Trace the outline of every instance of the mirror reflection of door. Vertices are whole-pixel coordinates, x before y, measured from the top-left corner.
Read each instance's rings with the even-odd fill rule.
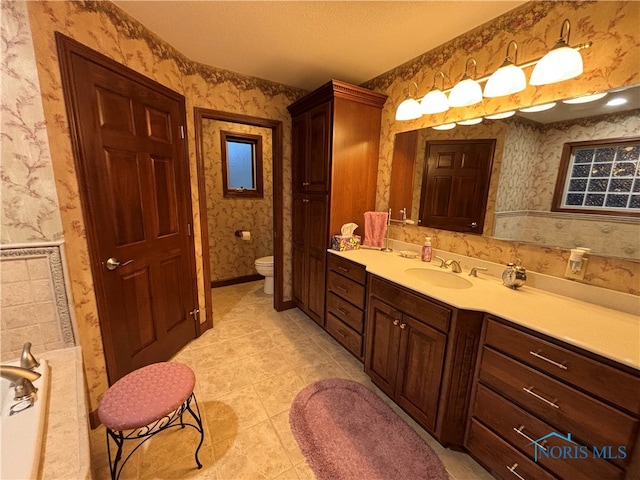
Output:
[[[423,177],[419,221],[421,226],[461,232],[482,234],[489,187],[489,182],[496,139],[481,140],[435,141],[427,143],[426,166]]]
[[[114,382],[131,371],[148,364],[167,360],[196,336],[198,324],[194,253],[190,227],[191,212],[188,158],[182,133],[186,118],[184,97],[63,36],[58,35],[64,91],[74,138],[75,156],[88,241],[109,382]]]

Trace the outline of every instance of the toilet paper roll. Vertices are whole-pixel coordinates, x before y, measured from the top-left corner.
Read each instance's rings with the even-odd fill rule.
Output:
[[[250,241],[251,239],[251,235],[250,231],[245,231],[243,230],[241,234],[241,239],[245,241]]]

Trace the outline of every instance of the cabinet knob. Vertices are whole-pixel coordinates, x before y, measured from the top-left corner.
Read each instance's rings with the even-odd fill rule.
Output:
[[[407,325],[406,323],[402,323],[401,325],[400,323],[400,328],[404,330],[405,329]]]
[[[398,326],[399,324],[399,320],[395,319],[393,322],[393,324],[394,326]]]
[[[305,186],[309,186],[310,184],[310,182],[303,182],[302,185]]]

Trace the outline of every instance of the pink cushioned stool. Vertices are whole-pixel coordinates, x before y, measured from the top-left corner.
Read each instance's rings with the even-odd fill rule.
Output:
[[[190,426],[200,432],[200,441],[196,449],[195,458],[198,468],[202,467],[198,455],[204,439],[204,434],[198,405],[193,391],[195,384],[195,376],[192,370],[185,365],[174,362],[162,362],[145,366],[126,375],[112,385],[101,400],[98,410],[100,421],[105,425],[111,476],[112,480],[117,480],[125,464],[140,446],[152,436],[166,429],[176,426]],[[138,444],[117,468],[122,455],[124,440],[139,440]],[[195,424],[184,421],[183,416],[187,410],[195,420]],[[111,439],[117,447],[115,458],[111,458]]]

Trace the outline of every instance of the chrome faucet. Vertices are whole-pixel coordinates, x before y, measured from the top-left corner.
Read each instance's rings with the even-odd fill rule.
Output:
[[[452,268],[452,272],[457,273],[461,273],[462,271],[460,263],[456,260],[447,260],[445,263],[445,268],[449,266],[453,267]]]
[[[477,271],[486,271],[489,269],[482,267],[473,267],[470,271],[469,276],[476,277],[477,277]]]
[[[434,256],[434,258],[440,261],[440,263],[439,267],[442,268],[447,268],[446,261],[443,257],[438,256]]]

